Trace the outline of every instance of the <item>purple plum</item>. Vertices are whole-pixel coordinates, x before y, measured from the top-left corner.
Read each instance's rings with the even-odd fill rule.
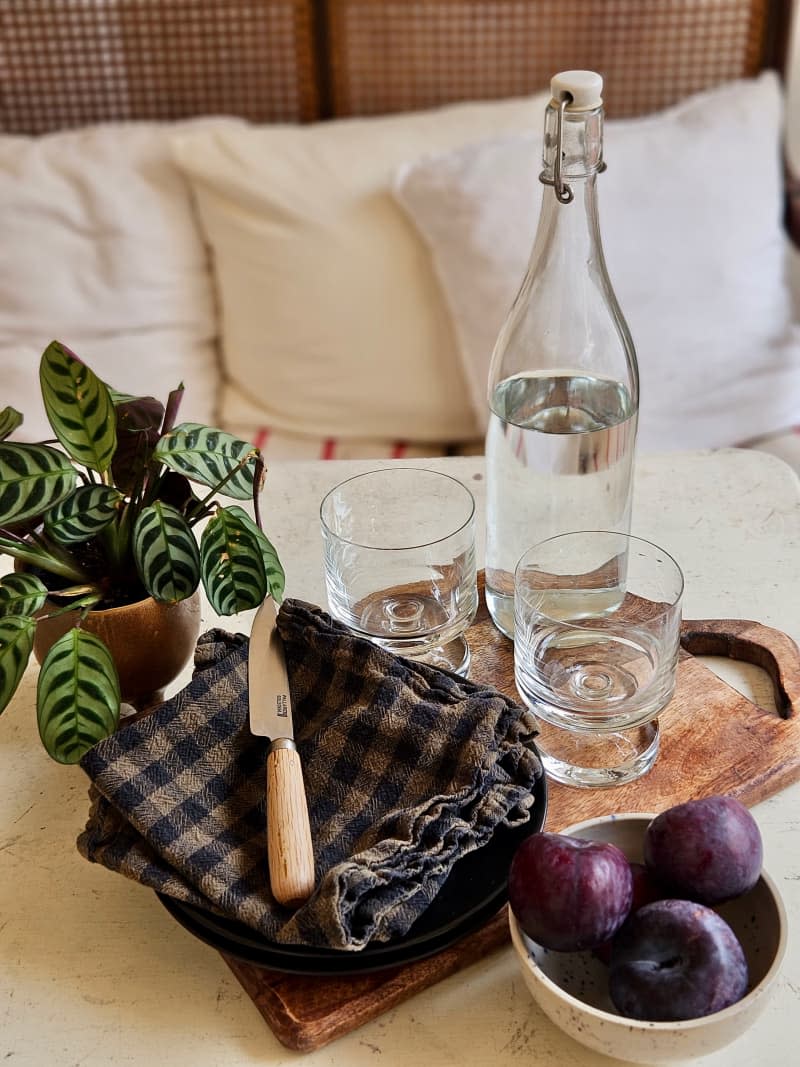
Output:
[[[645,905],[627,920],[614,939],[609,974],[609,992],[615,1007],[626,1017],[651,1021],[679,1021],[701,1017],[724,1009],[743,997],[748,988],[748,968],[741,945],[730,927],[715,911],[701,904],[684,900],[666,899]]]
[[[646,867],[642,864],[634,861],[630,863],[632,875],[632,901],[629,914],[633,914],[645,905],[663,897],[663,893],[653,880]],[[613,942],[613,938],[594,948],[595,955],[603,962],[609,964]]]
[[[732,797],[717,795],[680,804],[666,810],[652,820],[646,831],[644,841],[644,857],[646,866],[655,879],[663,884],[671,896],[686,898],[711,905],[739,896],[751,889],[758,879],[762,863],[762,843],[757,824],[748,810]]]
[[[532,835],[519,846],[512,861],[509,877],[509,904],[523,931],[542,946],[556,951],[576,951],[596,947],[612,936],[625,920],[631,908],[633,878],[627,858],[620,849],[609,843],[585,840],[552,833],[541,832]]]

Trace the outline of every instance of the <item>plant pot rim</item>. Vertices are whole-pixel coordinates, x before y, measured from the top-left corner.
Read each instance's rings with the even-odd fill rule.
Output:
[[[199,597],[200,591],[198,587],[193,593],[179,601],[172,602],[159,600],[151,595],[148,595],[130,603],[105,608],[99,607],[90,609],[89,613],[93,615],[122,613],[149,603],[153,603],[166,610],[173,608],[179,608],[182,604],[186,604]],[[58,597],[58,593],[50,593],[47,598],[51,602]]]

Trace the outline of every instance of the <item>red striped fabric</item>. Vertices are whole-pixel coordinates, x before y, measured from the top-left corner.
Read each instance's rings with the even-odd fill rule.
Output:
[[[264,449],[270,437],[270,427],[262,426],[255,432],[253,439],[253,445],[260,450]]]
[[[236,436],[251,440],[254,446],[262,452],[266,460],[283,459],[315,460],[394,459],[417,458],[450,454],[454,450],[440,445],[423,445],[403,439],[389,440],[353,439],[330,437],[326,438],[295,434],[267,425],[263,425],[254,429],[232,426],[225,427]]]

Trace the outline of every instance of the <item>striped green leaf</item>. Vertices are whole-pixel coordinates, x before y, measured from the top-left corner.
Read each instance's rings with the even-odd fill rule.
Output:
[[[76,763],[86,751],[115,730],[119,720],[120,694],[118,675],[109,650],[99,638],[78,628],[73,628],[56,641],[46,656],[40,672],[37,691],[37,718],[40,736],[47,753],[59,763]]]
[[[32,573],[18,572],[7,575],[0,580],[0,616],[32,616],[43,607],[48,595],[48,590],[42,581]]]
[[[131,402],[136,400],[138,398],[130,394],[126,394],[116,390],[112,386],[107,386],[113,403],[115,407],[120,404]]]
[[[116,446],[115,416],[113,403],[107,386],[63,345],[54,340],[43,353],[40,366],[40,383],[47,416],[59,441],[74,460],[86,467],[101,473],[109,469]]]
[[[266,596],[268,585],[262,554],[261,544],[241,518],[228,509],[220,507],[203,532],[200,548],[202,577],[205,590],[214,609],[219,615],[231,615],[258,606]]]
[[[0,440],[4,440],[17,428],[23,423],[23,415],[10,406],[7,406],[0,411]]]
[[[257,450],[250,444],[225,432],[194,423],[182,423],[169,432],[162,436],[154,452],[154,458],[190,479],[216,490],[227,476],[245,459],[248,461],[218,490],[225,495],[240,499],[252,498],[253,492],[253,482]]]
[[[56,559],[50,547],[43,547],[33,542],[0,534],[0,554],[6,554],[18,560],[31,567],[36,567],[67,579],[71,582],[86,584],[90,579],[75,561],[71,561],[65,554],[64,559]]]
[[[191,595],[198,586],[200,578],[200,555],[194,535],[181,513],[174,508],[161,502],[156,502],[142,510],[134,526],[133,551],[139,575],[149,594],[161,602],[174,603]]]
[[[106,486],[81,486],[45,514],[44,523],[47,533],[57,542],[67,544],[86,541],[110,524],[118,513],[118,508],[123,498],[122,494],[116,489]]]
[[[285,587],[285,574],[276,550],[268,538],[248,514],[240,507],[235,505],[225,508],[229,514],[235,516],[250,532],[256,540],[259,546],[265,571],[270,596],[277,602],[281,601]]]
[[[32,650],[36,624],[34,619],[19,615],[0,618],[0,711],[4,710],[10,701],[21,679],[26,667]]]
[[[5,526],[41,515],[67,496],[76,485],[77,475],[68,457],[61,451],[46,445],[0,442],[0,525]]]

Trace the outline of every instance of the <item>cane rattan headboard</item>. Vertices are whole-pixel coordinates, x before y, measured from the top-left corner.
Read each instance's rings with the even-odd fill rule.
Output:
[[[16,0],[0,5],[0,127],[7,132],[34,133],[112,119],[172,119],[208,113],[235,114],[258,122],[307,121],[338,115],[374,114],[428,107],[460,99],[495,98],[540,90],[556,70],[587,66],[605,74],[607,111],[617,117],[653,111],[697,90],[771,66],[783,66],[791,0]]]
[[[33,134],[105,121],[142,119],[169,120],[208,114],[236,115],[257,122],[306,122],[338,116],[380,114],[435,106],[463,99],[491,99],[537,92],[560,69],[591,68],[604,73],[606,112],[615,117],[643,114],[669,105],[693,92],[770,67],[784,70],[793,0],[15,0],[0,5],[0,131]],[[796,235],[800,232],[800,191],[796,177],[787,186],[787,222]]]

